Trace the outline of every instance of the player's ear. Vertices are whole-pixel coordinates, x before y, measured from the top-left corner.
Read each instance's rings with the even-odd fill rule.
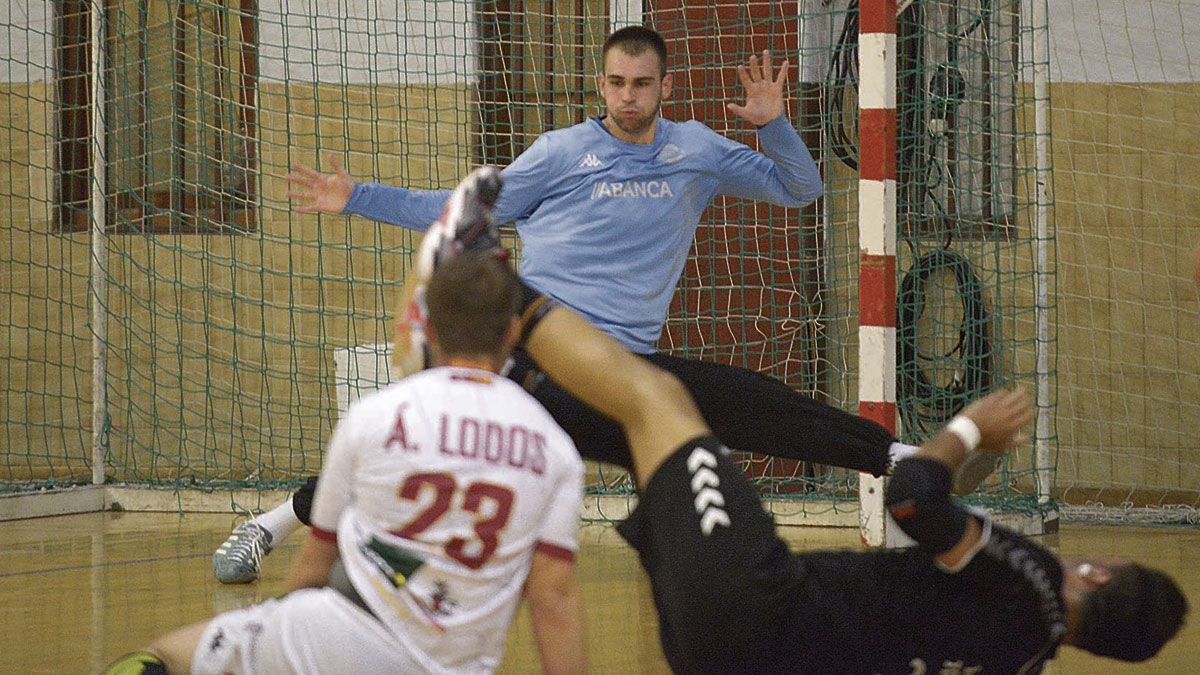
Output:
[[[1107,585],[1112,580],[1112,571],[1106,566],[1097,564],[1093,566],[1089,574],[1085,577],[1088,582],[1100,587]]]
[[[670,98],[673,85],[673,77],[671,73],[668,73],[663,76],[662,83],[662,97],[664,100]]]
[[[440,351],[440,344],[439,339],[431,323],[426,322],[424,328],[426,342],[430,349],[436,351]]]
[[[1112,573],[1108,566],[1098,562],[1089,561],[1085,561],[1080,563],[1076,566],[1075,571],[1079,578],[1089,586],[1096,588],[1102,587],[1106,585],[1111,581]]]
[[[521,324],[520,317],[514,315],[510,320],[507,332],[505,338],[505,355],[507,355],[517,344],[521,334]]]

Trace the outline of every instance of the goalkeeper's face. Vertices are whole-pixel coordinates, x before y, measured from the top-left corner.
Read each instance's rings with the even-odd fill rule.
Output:
[[[663,99],[669,94],[671,76],[662,74],[662,66],[655,51],[648,49],[637,55],[632,55],[619,48],[613,48],[605,57],[604,71],[600,77],[600,92],[604,100],[611,121],[622,134],[616,134],[624,140],[632,142],[650,142]]]

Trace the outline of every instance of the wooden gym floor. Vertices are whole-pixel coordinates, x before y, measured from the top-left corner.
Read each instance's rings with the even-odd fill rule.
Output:
[[[97,513],[0,523],[0,626],[4,626],[0,673],[96,673],[119,654],[144,646],[158,633],[281,593],[283,577],[298,548],[300,532],[284,543],[265,561],[263,580],[248,586],[223,586],[212,578],[210,556],[236,522],[234,516],[207,514]],[[667,673],[657,641],[657,624],[646,581],[634,555],[610,526],[590,525],[583,529],[579,569],[588,621],[588,645],[594,673]],[[1046,672],[1068,674],[1144,672],[1182,674],[1200,671],[1200,561],[1200,530],[1066,526],[1061,533],[1041,538],[1044,544],[1061,553],[1130,557],[1173,573],[1186,591],[1194,613],[1180,636],[1153,661],[1137,667],[1094,658],[1068,646]],[[858,548],[857,532],[850,529],[781,527],[781,532],[796,550],[833,547]],[[522,611],[511,633],[502,673],[537,672],[537,661],[527,617]]]

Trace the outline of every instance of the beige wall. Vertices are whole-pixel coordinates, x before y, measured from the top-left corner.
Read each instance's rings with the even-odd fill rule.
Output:
[[[1200,319],[1197,289],[1190,283],[1190,254],[1200,241],[1200,84],[1108,85],[1058,83],[1052,88],[1055,217],[1058,253],[1057,306],[1059,394],[1058,436],[1060,447],[1059,484],[1073,500],[1118,496],[1144,490],[1152,500],[1166,489],[1183,492],[1164,501],[1196,505],[1200,476],[1200,444],[1194,432],[1200,415]],[[1096,485],[1113,485],[1119,494],[1101,495],[1090,487]]]
[[[109,388],[113,477],[210,480],[287,477],[314,471],[335,417],[333,349],[387,340],[391,333],[384,311],[393,305],[388,286],[402,281],[413,239],[405,230],[347,218],[306,216],[291,212],[285,194],[289,162],[317,163],[318,150],[334,152],[357,177],[428,187],[451,187],[465,170],[467,98],[464,89],[446,86],[395,88],[372,92],[364,87],[267,87],[260,92],[261,204],[259,232],[250,235],[114,236],[109,238]],[[0,198],[7,252],[0,257],[8,313],[0,323],[0,355],[5,383],[2,479],[52,478],[64,480],[86,478],[91,408],[91,357],[87,310],[88,238],[54,233],[49,207],[52,175],[50,115],[45,86],[10,86],[1,99],[7,134]]]
[[[157,440],[140,431],[129,434],[134,443],[127,451],[141,466],[163,447],[169,476],[173,454],[186,456],[186,470],[210,479],[262,477],[283,478],[317,471],[321,451],[336,418],[333,380],[335,348],[385,341],[391,333],[388,321],[393,302],[386,285],[402,282],[413,238],[405,230],[342,217],[305,216],[291,211],[286,198],[288,163],[325,164],[324,153],[333,152],[358,178],[432,187],[453,186],[467,164],[457,150],[469,146],[463,133],[468,102],[461,87],[411,87],[371,91],[365,87],[305,86],[270,87],[261,92],[260,136],[262,183],[261,234],[237,237],[209,236],[157,237],[152,248],[139,238],[117,237],[115,256],[128,264],[118,277],[133,289],[131,299],[141,300],[150,292],[139,266],[168,271],[154,302],[131,306],[133,327],[156,320],[163,330],[147,344],[115,334],[114,341],[129,345],[127,362],[141,367],[131,378],[118,367],[113,379],[131,383],[128,401],[147,401],[152,385],[161,383],[166,399],[134,405],[126,429],[156,428]],[[189,319],[182,327],[173,324],[178,314]],[[141,409],[151,409],[161,416],[157,422]],[[175,413],[182,385],[182,414]]]
[[[27,85],[1,84],[0,89],[0,119],[7,120],[0,132],[0,285],[0,379],[4,393],[0,403],[0,478],[54,477],[68,479],[88,476],[91,472],[83,459],[89,455],[91,402],[90,349],[87,309],[88,241],[84,236],[51,236],[49,225],[49,174],[52,128],[48,122],[48,87],[42,84]]]

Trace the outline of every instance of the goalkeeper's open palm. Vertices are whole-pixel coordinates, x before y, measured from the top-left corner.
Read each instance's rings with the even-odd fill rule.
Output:
[[[331,153],[326,156],[330,166],[334,169],[334,173],[321,173],[314,169],[301,164],[293,164],[293,172],[286,177],[293,187],[286,194],[287,198],[302,202],[297,211],[304,213],[327,213],[340,214],[348,202],[356,183]]]
[[[756,56],[751,56],[748,65],[738,65],[738,76],[746,91],[745,105],[727,103],[727,110],[757,126],[762,126],[785,113],[784,88],[788,73],[788,61],[783,61],[777,73],[773,73],[770,51],[764,50],[761,60]]]

